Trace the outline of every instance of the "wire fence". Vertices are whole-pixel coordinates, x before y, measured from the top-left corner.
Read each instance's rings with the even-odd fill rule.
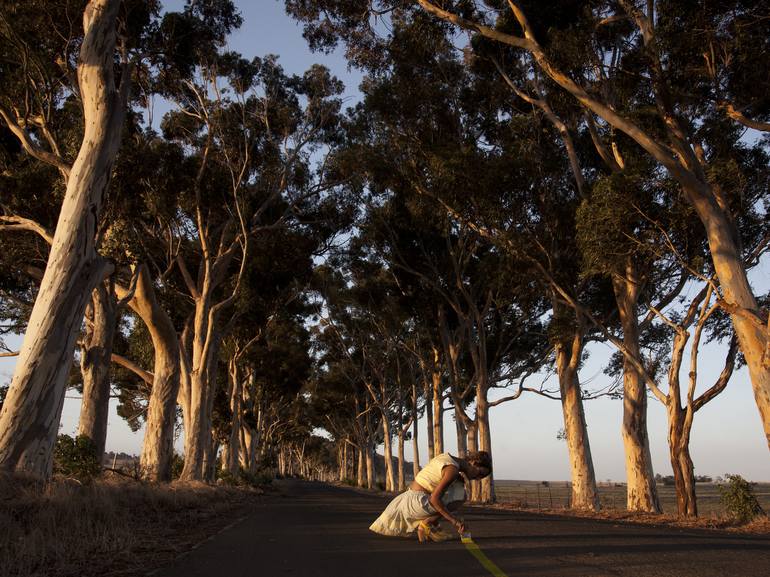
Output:
[[[521,481],[495,480],[495,491],[498,503],[510,503],[522,508],[535,509],[565,509],[570,507],[571,493],[571,486],[569,482],[541,481]],[[717,483],[698,483],[695,489],[700,516],[721,515],[725,513]],[[602,508],[612,510],[626,510],[626,485],[622,483],[600,483],[598,487],[599,496]],[[658,494],[664,513],[676,513],[677,509],[675,488],[669,485],[658,484]],[[753,485],[754,493],[765,511],[770,511],[770,483],[757,483]]]

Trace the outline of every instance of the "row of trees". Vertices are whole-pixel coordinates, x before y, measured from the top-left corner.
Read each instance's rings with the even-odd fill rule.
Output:
[[[119,391],[122,415],[146,431],[140,466],[147,479],[168,480],[178,406],[184,431],[184,479],[213,480],[217,465],[232,474],[275,462],[282,471],[327,478],[334,458],[339,476],[375,485],[375,448],[384,444],[387,489],[404,488],[404,444],[412,440],[414,475],[419,470],[417,420],[428,421],[428,458],[444,450],[444,412],[453,412],[458,450],[491,450],[490,410],[531,393],[561,402],[575,508],[599,509],[599,502],[583,404],[596,394],[621,396],[629,510],[660,511],[647,436],[646,411],[648,390],[668,409],[670,455],[681,514],[697,515],[689,440],[695,413],[724,390],[737,364],[747,364],[765,431],[770,433],[767,311],[746,278],[768,248],[768,140],[744,129],[767,130],[767,76],[755,62],[768,43],[762,3],[720,5],[608,2],[487,3],[380,0],[367,4],[335,0],[285,3],[316,49],[345,42],[350,63],[365,70],[362,103],[342,112],[340,83],[319,65],[299,77],[285,75],[274,57],[249,60],[226,50],[226,37],[241,21],[229,0],[191,1],[182,12],[162,14],[153,1],[2,3],[2,67],[7,82],[0,93],[2,185],[2,312],[5,332],[27,333],[0,417],[0,467],[48,476],[64,393],[72,381],[84,391],[80,430],[103,451],[110,390]],[[606,372],[623,385],[589,392],[579,379],[587,344],[598,340],[616,347]],[[724,341],[727,353],[721,375],[698,375],[699,346],[706,340]],[[155,97],[174,103],[156,131],[142,112]],[[494,500],[494,482],[490,477],[470,487],[473,499]],[[530,384],[545,371],[553,371],[559,388]],[[57,34],[39,41],[42,22],[54,24]],[[85,8],[83,29],[70,15]],[[312,435],[320,427],[330,433],[330,442]],[[72,371],[76,344],[81,371]]]
[[[349,2],[287,2],[290,12],[305,22],[310,45],[323,49],[344,42],[350,61],[370,71],[362,88],[367,98],[354,115],[362,158],[355,170],[366,170],[368,214],[356,239],[364,261],[381,268],[412,307],[423,296],[437,311],[429,317],[424,306],[404,326],[415,327],[433,347],[423,348],[421,367],[438,358],[440,392],[451,399],[457,422],[478,436],[478,447],[488,449],[488,388],[517,382],[511,399],[528,389],[520,380],[546,359],[557,375],[572,468],[573,506],[596,509],[598,498],[582,404],[588,393],[580,386],[579,371],[586,344],[597,339],[613,344],[618,352],[607,371],[621,377],[629,510],[659,511],[646,428],[647,390],[668,408],[670,455],[682,514],[697,515],[689,440],[695,413],[724,389],[738,361],[747,365],[764,429],[770,433],[766,297],[753,294],[746,275],[767,249],[767,127],[768,104],[757,88],[767,86],[766,74],[750,63],[768,44],[762,4],[741,2],[717,7],[700,3],[607,3],[429,2],[375,1],[363,16]],[[725,340],[727,352],[722,373],[704,378],[697,370],[699,344],[705,339]],[[481,499],[493,499],[491,483],[482,489]],[[462,401],[476,409],[471,420]]]
[[[49,476],[66,386],[76,383],[83,397],[78,433],[92,438],[99,454],[104,451],[109,399],[114,389],[122,401],[119,410],[134,426],[145,425],[140,468],[147,479],[169,480],[178,409],[185,434],[184,480],[213,480],[218,449],[223,446],[223,467],[253,471],[279,440],[298,431],[285,423],[304,401],[297,395],[310,370],[305,294],[315,255],[321,254],[348,217],[334,189],[341,181],[323,164],[315,168],[311,156],[338,139],[341,84],[323,68],[315,65],[302,76],[287,76],[272,56],[250,60],[226,49],[226,36],[242,22],[231,2],[190,3],[182,12],[161,15],[158,2],[64,2],[6,3],[2,5],[4,86],[2,95],[3,293],[5,332],[26,333],[0,419],[0,463],[2,468]],[[172,104],[157,132],[147,117],[153,97]],[[77,344],[80,371],[73,371],[73,351]],[[55,32],[42,41],[39,34],[51,25]]]

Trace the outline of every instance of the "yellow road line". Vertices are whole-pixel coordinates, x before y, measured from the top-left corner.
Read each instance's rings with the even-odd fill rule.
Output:
[[[467,550],[471,553],[488,572],[495,577],[507,577],[507,575],[494,564],[483,552],[471,538],[462,537],[461,541],[465,546]]]

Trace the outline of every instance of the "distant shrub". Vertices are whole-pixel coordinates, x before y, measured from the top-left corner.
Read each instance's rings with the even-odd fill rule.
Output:
[[[253,473],[243,469],[239,469],[239,474],[244,484],[251,486],[270,485],[275,477],[273,471],[269,469],[260,469]]]
[[[184,466],[184,458],[180,455],[178,453],[174,453],[171,463],[171,476],[172,480],[180,479]]]
[[[229,470],[218,469],[216,474],[218,483],[230,486],[236,486],[240,484],[237,476],[232,474]]]
[[[253,473],[240,467],[236,475],[226,470],[220,469],[217,470],[217,479],[219,483],[231,486],[246,486],[257,487],[271,484],[274,478],[273,472],[264,468]]]
[[[748,522],[764,512],[754,494],[753,489],[751,484],[739,475],[725,474],[725,484],[720,484],[718,488],[721,496],[721,501],[729,515],[742,522]]]
[[[101,464],[95,445],[89,437],[81,435],[74,438],[68,435],[58,435],[58,437],[54,453],[54,472],[83,481],[89,481],[101,473]]]
[[[376,487],[381,491],[385,491],[386,486],[384,482],[380,481],[377,481],[376,483]]]
[[[349,478],[344,478],[341,482],[345,485],[352,486],[356,486],[357,484],[356,480]]]

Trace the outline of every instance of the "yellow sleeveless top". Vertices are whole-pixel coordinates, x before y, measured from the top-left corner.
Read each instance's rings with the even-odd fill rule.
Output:
[[[447,453],[442,453],[431,459],[425,467],[421,469],[414,480],[423,487],[431,492],[433,492],[440,481],[442,477],[442,471],[445,466],[451,465],[459,468],[457,462]]]

